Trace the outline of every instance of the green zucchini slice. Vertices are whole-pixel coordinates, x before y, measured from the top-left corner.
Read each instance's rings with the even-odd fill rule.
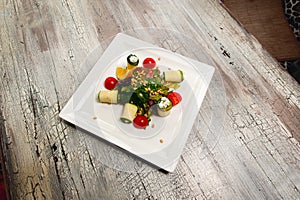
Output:
[[[128,63],[127,67],[128,69],[132,69],[136,67],[137,66],[139,62],[139,58],[135,55],[134,54],[130,54],[127,58],[127,63]]]
[[[131,123],[133,121],[136,116],[136,115],[138,108],[136,105],[129,103],[125,103],[124,106],[122,114],[120,118],[121,121],[125,123]]]
[[[162,97],[158,103],[157,110],[157,112],[159,116],[164,117],[169,115],[172,107],[172,102],[166,97]]]
[[[157,108],[157,114],[161,117],[165,117],[169,115],[171,111],[172,110],[167,110],[167,111],[162,109],[158,107]]]
[[[112,90],[108,91],[104,90],[100,90],[98,94],[98,98],[99,102],[103,103],[116,104],[118,103],[118,91],[116,90]]]
[[[164,77],[165,81],[169,82],[173,82],[178,83],[183,81],[184,80],[183,73],[181,70],[169,70],[171,71],[166,71],[162,74],[164,74]]]

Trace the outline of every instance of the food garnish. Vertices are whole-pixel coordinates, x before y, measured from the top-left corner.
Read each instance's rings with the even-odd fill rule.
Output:
[[[105,79],[104,85],[106,89],[111,90],[115,88],[118,82],[119,81],[115,78],[113,77],[109,77]]]
[[[152,69],[156,67],[156,63],[154,59],[149,57],[145,59],[144,59],[143,63],[143,67],[146,68]]]
[[[130,54],[127,58],[127,67],[128,69],[132,69],[138,66],[139,60],[139,59],[136,55],[132,54]]]
[[[174,92],[170,92],[167,96],[168,99],[172,102],[172,106],[174,106],[181,102],[182,98],[180,94],[176,92],[172,91]]]
[[[131,71],[126,68],[121,67],[117,67],[116,70],[116,76],[118,80],[125,80],[123,79],[127,78],[127,77],[129,73]]]
[[[148,118],[143,115],[137,115],[133,121],[134,127],[141,129],[142,129],[146,128],[149,124]]]

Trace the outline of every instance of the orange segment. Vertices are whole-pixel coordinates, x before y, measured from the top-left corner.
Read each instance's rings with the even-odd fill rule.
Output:
[[[126,78],[129,72],[130,71],[122,67],[117,67],[116,70],[116,77],[120,80],[122,80]]]

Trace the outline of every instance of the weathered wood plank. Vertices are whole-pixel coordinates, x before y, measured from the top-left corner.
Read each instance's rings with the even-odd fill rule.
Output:
[[[218,1],[146,1],[135,2],[129,1],[83,1],[55,0],[50,2],[26,0],[21,2],[17,1],[2,2],[0,6],[1,17],[0,42],[0,103],[1,143],[4,155],[11,198],[17,199],[216,199],[295,199],[300,196],[299,189],[299,138],[300,123],[299,116],[299,86],[260,45],[255,38],[245,31],[226,11]],[[152,169],[141,161],[139,169],[125,171],[106,163],[103,157],[103,151],[108,151],[112,148],[123,156],[123,152],[59,119],[58,114],[69,98],[84,79],[96,60],[107,46],[115,34],[121,31],[141,36],[147,35],[146,41],[160,42],[157,35],[150,35],[160,29],[163,37],[167,35],[165,30],[169,30],[168,38],[160,45],[183,54],[192,52],[190,56],[197,59],[207,59],[179,40],[174,43],[173,32],[180,34],[201,45],[211,57],[217,70],[216,78],[222,77],[223,88],[215,86],[205,101],[175,172],[167,174]],[[210,102],[217,92],[225,92],[219,100],[222,128],[208,127],[211,123]]]

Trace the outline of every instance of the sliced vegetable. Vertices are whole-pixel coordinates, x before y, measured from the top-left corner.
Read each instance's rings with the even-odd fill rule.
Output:
[[[137,115],[133,121],[133,125],[137,128],[143,129],[147,127],[149,124],[148,118],[143,115]]]
[[[127,58],[127,67],[128,69],[132,69],[136,67],[137,67],[138,63],[139,63],[139,59],[136,55],[132,54],[130,54]]]
[[[164,117],[168,116],[171,112],[171,110],[166,111],[161,109],[158,107],[157,108],[157,114],[162,117]]]
[[[108,91],[104,90],[106,91],[101,90],[98,94],[98,98],[99,102],[104,103],[117,104],[118,102],[118,91],[116,90],[110,90]]]
[[[174,90],[179,88],[181,86],[179,85],[181,84],[172,82],[168,82],[164,84],[165,86],[169,88]]]
[[[130,71],[129,70],[122,67],[117,67],[116,70],[116,76],[119,80],[123,80],[128,77]]]
[[[158,103],[158,106],[161,110],[165,111],[169,111],[172,107],[172,103],[168,98],[164,97],[162,97]]]
[[[118,82],[118,80],[113,77],[109,77],[105,79],[104,85],[106,89],[111,90],[115,88]]]
[[[181,102],[182,98],[180,94],[176,92],[172,92],[168,94],[167,97],[172,103],[172,106],[174,106]]]
[[[121,121],[125,123],[130,123],[135,119],[138,108],[136,105],[129,103],[125,103],[124,106],[122,114],[120,118]]]
[[[169,70],[171,71],[166,71],[163,73],[164,77],[164,80],[168,82],[173,82],[178,83],[183,81],[184,80],[183,73],[181,70]]]
[[[157,108],[157,112],[159,116],[164,117],[170,114],[171,109],[172,107],[172,103],[168,98],[164,97],[163,97],[159,100]]]
[[[147,58],[143,61],[143,67],[145,68],[152,69],[156,67],[156,63],[154,59],[149,57]]]

